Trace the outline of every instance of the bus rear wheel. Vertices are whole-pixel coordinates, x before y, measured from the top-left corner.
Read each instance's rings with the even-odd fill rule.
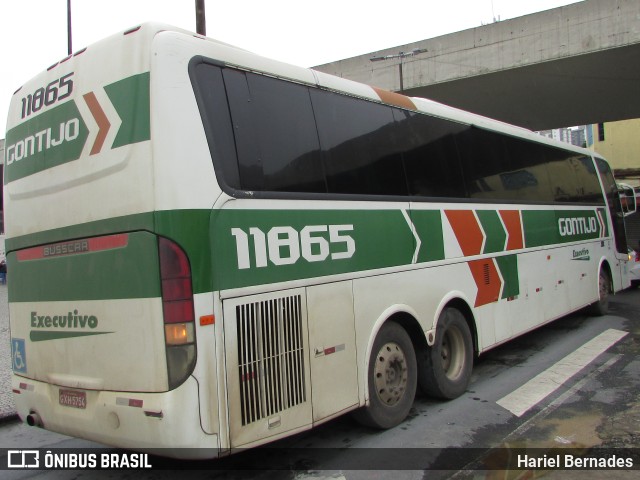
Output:
[[[391,321],[383,325],[376,337],[371,352],[368,369],[368,377],[369,405],[354,412],[355,419],[360,423],[367,426],[384,429],[390,428],[399,424],[405,419],[409,412],[414,400],[417,387],[417,364],[413,345],[407,333],[398,323]]]
[[[610,276],[604,268],[600,268],[598,283],[599,300],[589,306],[589,313],[595,316],[602,316],[608,314],[609,304],[609,299],[612,288]]]
[[[473,344],[469,327],[462,313],[455,308],[447,307],[442,312],[438,320],[434,345],[426,350],[420,357],[421,362],[418,381],[422,391],[431,396],[444,399],[453,399],[461,395],[466,389],[470,379],[473,363]]]

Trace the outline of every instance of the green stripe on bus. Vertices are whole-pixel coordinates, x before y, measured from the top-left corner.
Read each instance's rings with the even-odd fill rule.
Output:
[[[520,293],[519,288],[519,279],[518,272],[517,255],[508,255],[496,257],[497,264],[504,281],[504,285],[501,298],[504,299],[517,296]]]
[[[507,237],[506,233],[497,211],[495,210],[477,210],[476,213],[479,219],[486,238],[483,253],[486,254],[504,251]]]
[[[122,233],[140,230],[154,231],[154,216],[153,212],[116,217],[79,224],[15,237],[7,238],[5,244],[5,250],[8,252],[15,251],[34,246],[41,245],[74,239],[86,238],[117,233]]]
[[[75,101],[68,101],[42,113],[7,131],[5,146],[5,184],[72,161],[79,159],[89,134],[87,126],[79,111]]]
[[[418,263],[441,260],[445,258],[442,219],[441,210],[415,210],[411,212],[411,218],[414,224],[417,234],[421,240],[421,244],[417,260]]]
[[[185,251],[189,259],[192,272],[192,286],[195,294],[213,291],[212,281],[212,271],[215,266],[212,262],[212,248],[216,248],[216,237],[210,229],[210,223],[211,215],[217,211],[203,209],[199,210],[176,210],[155,212],[155,233],[170,239],[180,245]]]
[[[156,236],[147,232],[136,232],[129,234],[127,247],[99,251],[58,256],[42,259],[17,261],[17,252],[11,252],[8,257],[12,279],[9,283],[8,296],[10,302],[33,302],[152,298],[161,296]]]
[[[409,225],[401,210],[220,210],[215,217],[213,244],[215,249],[214,270],[214,289],[218,290],[361,271],[411,264],[416,248],[416,242]],[[346,237],[352,238],[354,249],[352,255],[348,255],[349,243]],[[246,250],[247,264],[242,264],[238,257]],[[313,257],[310,262],[304,255],[304,244],[309,245],[308,257]],[[302,229],[306,227],[314,232],[307,239]],[[335,235],[332,241],[331,234],[332,229]]]
[[[112,148],[145,141],[150,139],[150,72],[140,74],[129,77],[104,87],[106,93],[122,121],[114,142]]]
[[[9,293],[11,301],[36,301],[80,299],[144,298],[159,296],[156,243],[147,241],[133,256],[125,255],[140,273],[124,274],[122,269],[114,279],[110,272],[120,259],[107,254],[98,266],[79,264],[76,270],[68,257],[49,260],[37,268],[26,263],[16,264],[12,253],[20,249],[62,241],[126,232],[146,232],[167,237],[180,245],[186,252],[191,263],[194,293],[198,293],[312,278],[443,260],[444,254],[442,214],[440,209],[411,211],[393,210],[288,210],[200,209],[150,212],[87,223],[8,239],[5,247],[9,253]],[[521,210],[526,248],[537,247],[601,238],[608,232],[602,233],[596,210]],[[504,252],[506,235],[496,211],[476,210],[487,239],[483,254]],[[507,256],[497,262],[506,283],[503,295],[517,296],[517,264]],[[61,275],[68,268],[77,273],[60,282]],[[241,248],[246,248],[245,264],[241,265],[238,255]],[[354,251],[348,255],[349,242],[353,242]],[[419,249],[412,229],[420,240]],[[602,217],[606,223],[606,212],[601,210]],[[246,235],[246,247],[241,244]]]
[[[27,120],[8,131],[6,137],[4,184],[8,183],[72,161],[79,160],[89,135],[89,128],[77,105],[86,101],[79,97],[51,108]],[[150,73],[146,72],[117,81],[103,87],[121,121],[112,148],[116,148],[150,139]]]
[[[118,217],[71,226],[8,239],[6,243],[6,252],[15,252],[25,248],[75,239],[81,239],[117,233],[144,231],[164,236],[178,243],[187,253],[191,263],[194,294],[212,291],[212,271],[209,221],[212,210],[179,210],[154,212]],[[18,265],[9,253],[9,266],[12,271],[12,281],[9,285],[9,293],[19,289],[25,292],[16,295],[22,297],[30,291],[31,301],[44,300],[43,296],[32,288],[19,287],[14,281],[15,273],[19,279],[23,264]],[[111,289],[108,283],[102,293],[102,298],[137,298],[125,291],[126,296],[118,296],[123,294],[118,287]],[[100,281],[100,272],[92,272],[90,276],[83,274],[84,282]],[[149,248],[145,248],[141,254],[149,255]],[[30,275],[38,276],[38,272],[31,271]],[[140,289],[134,286],[132,292]],[[153,261],[150,257],[146,261]],[[61,257],[60,262],[65,263]]]
[[[522,210],[522,217],[526,248],[536,247],[602,238],[607,234],[608,228],[602,233],[600,224],[596,210]],[[606,216],[602,218],[606,221]]]

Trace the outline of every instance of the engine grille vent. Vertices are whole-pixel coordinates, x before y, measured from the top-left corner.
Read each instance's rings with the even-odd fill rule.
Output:
[[[300,295],[281,298],[236,306],[240,395],[242,423],[243,426],[305,402],[305,376],[301,300]]]

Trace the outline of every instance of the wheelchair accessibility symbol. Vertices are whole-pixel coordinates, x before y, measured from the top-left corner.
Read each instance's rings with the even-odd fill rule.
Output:
[[[25,340],[23,339],[13,338],[11,341],[11,345],[12,349],[11,353],[12,357],[12,367],[14,372],[19,373],[26,373],[27,369],[26,359]]]

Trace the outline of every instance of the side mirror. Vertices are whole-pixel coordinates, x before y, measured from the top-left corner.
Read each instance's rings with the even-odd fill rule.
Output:
[[[635,191],[630,185],[622,183],[618,183],[617,185],[622,208],[623,215],[626,216],[630,215],[636,212],[637,206]]]

